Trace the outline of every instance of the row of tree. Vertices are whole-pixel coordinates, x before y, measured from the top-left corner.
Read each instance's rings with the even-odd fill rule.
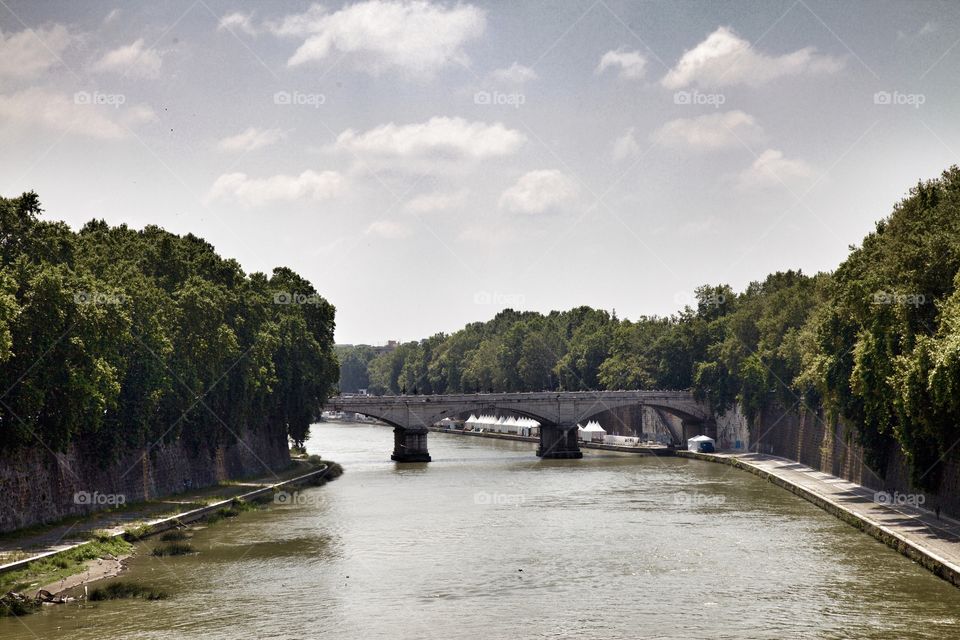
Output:
[[[740,403],[752,426],[767,406],[823,408],[831,419],[841,418],[857,429],[872,468],[883,474],[892,443],[898,445],[911,463],[915,482],[928,489],[937,486],[939,469],[960,437],[960,264],[960,169],[952,167],[936,180],[918,184],[832,274],[775,273],[737,293],[728,286],[704,286],[696,291],[696,304],[671,317],[643,317],[635,321],[617,319],[617,315],[586,307],[546,314],[505,310],[488,322],[475,322],[450,335],[439,334],[379,355],[368,346],[338,346],[341,365],[340,389],[349,393],[365,387],[375,393],[418,393],[614,389],[693,389],[720,411]]]
[[[219,257],[211,245],[192,235],[176,236],[152,225],[138,231],[93,220],[76,233],[63,223],[40,220],[41,206],[34,192],[15,199],[0,198],[0,451],[8,452],[21,447],[41,447],[52,452],[64,451],[72,442],[98,453],[106,462],[126,449],[180,439],[193,448],[216,448],[250,429],[302,443],[339,377],[333,347],[334,307],[317,295],[311,284],[287,268],[277,268],[270,276],[260,273],[245,274],[236,262]]]

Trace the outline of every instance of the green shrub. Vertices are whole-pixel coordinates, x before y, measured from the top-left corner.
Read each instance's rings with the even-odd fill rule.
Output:
[[[139,598],[152,601],[166,599],[169,595],[164,591],[152,588],[136,583],[130,582],[118,581],[101,588],[97,588],[91,591],[88,599],[91,601],[102,601],[106,600]]]
[[[174,529],[163,533],[160,537],[161,542],[167,542],[182,541],[188,539],[189,536],[186,531],[178,529]]]
[[[185,555],[195,553],[195,549],[190,544],[182,543],[174,543],[164,546],[158,546],[153,548],[152,555],[156,557],[175,556]]]

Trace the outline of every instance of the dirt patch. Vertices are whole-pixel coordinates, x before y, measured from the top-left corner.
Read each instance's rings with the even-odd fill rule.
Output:
[[[119,575],[125,568],[124,561],[131,556],[125,556],[94,559],[87,562],[85,570],[44,586],[40,588],[57,595],[98,580]]]

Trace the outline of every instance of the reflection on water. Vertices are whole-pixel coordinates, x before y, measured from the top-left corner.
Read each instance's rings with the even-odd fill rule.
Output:
[[[314,638],[692,638],[943,638],[960,636],[960,592],[879,543],[789,493],[731,467],[681,459],[644,458],[590,451],[580,461],[540,461],[532,444],[437,434],[429,436],[433,463],[400,467],[389,461],[393,431],[372,425],[316,425],[307,449],[343,463],[347,474],[324,487],[306,489],[287,505],[276,505],[196,531],[191,542],[198,555],[161,559],[148,556],[154,542],[146,543],[126,576],[169,590],[173,597],[161,602],[120,602],[51,608],[23,620],[0,620],[0,638],[138,638],[155,639]]]

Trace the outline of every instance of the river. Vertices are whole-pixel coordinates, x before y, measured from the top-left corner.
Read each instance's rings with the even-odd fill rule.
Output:
[[[376,425],[315,424],[307,450],[342,463],[347,473],[337,481],[293,495],[290,501],[197,530],[192,543],[198,555],[159,559],[148,554],[155,541],[146,542],[124,576],[169,591],[170,599],[154,602],[126,601],[51,607],[20,620],[0,618],[0,638],[159,639],[452,638],[944,638],[960,636],[960,591],[878,542],[801,499],[754,476],[728,466],[677,458],[647,458],[591,450],[579,461],[543,461],[535,457],[533,444],[442,434],[429,435],[433,463],[400,467],[389,461],[393,431]]]

